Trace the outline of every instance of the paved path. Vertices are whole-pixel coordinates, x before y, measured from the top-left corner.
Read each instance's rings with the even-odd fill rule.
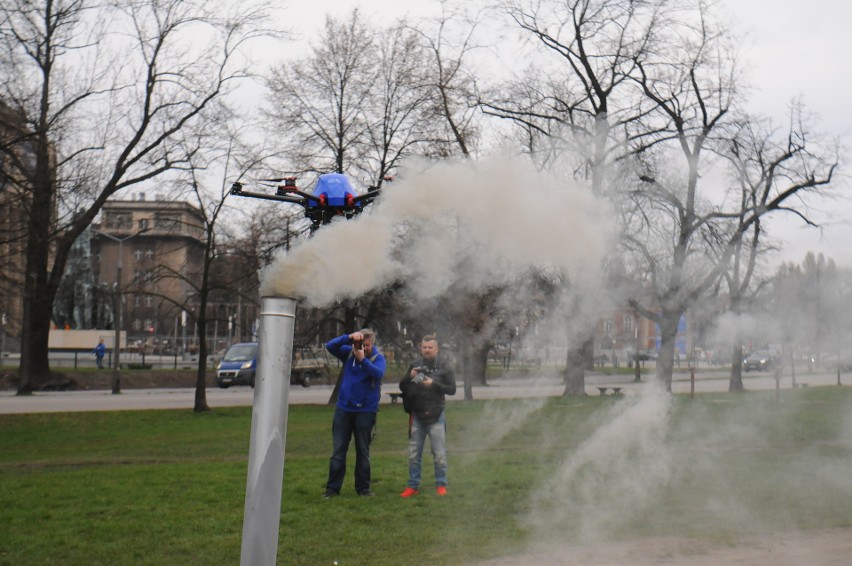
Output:
[[[172,388],[168,389],[126,389],[115,396],[108,390],[55,392],[38,392],[31,396],[18,397],[11,391],[0,391],[0,414],[13,414],[51,412],[162,409],[188,409],[194,405],[194,388]],[[534,378],[495,379],[490,386],[473,386],[473,399],[528,398],[562,395],[563,387],[557,378]],[[630,376],[621,375],[611,376],[590,372],[586,379],[586,392],[590,395],[600,395],[599,387],[621,387],[621,394],[634,395],[652,384],[653,374],[644,374],[641,383],[633,383]],[[208,405],[212,408],[231,406],[251,406],[253,402],[253,390],[248,387],[233,387],[228,389],[208,388],[206,392]],[[331,392],[331,386],[319,385],[308,388],[292,386],[289,394],[290,404],[326,404]],[[721,371],[698,374],[695,383],[695,392],[728,391],[728,375]],[[770,390],[776,387],[774,378],[769,374],[750,373],[743,378],[747,390]],[[797,382],[810,386],[837,385],[837,375],[830,373],[797,375]],[[690,392],[690,381],[678,375],[672,383],[672,392],[681,394]],[[396,384],[386,384],[382,400],[383,405],[391,402],[387,392],[396,391]],[[463,400],[462,387],[459,383],[459,390],[454,397],[447,397],[452,403]],[[783,376],[780,388],[790,389],[792,385],[790,376]],[[852,384],[852,375],[840,375],[845,384]]]

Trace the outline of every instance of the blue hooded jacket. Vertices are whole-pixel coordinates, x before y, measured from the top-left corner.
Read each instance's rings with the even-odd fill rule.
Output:
[[[353,412],[377,412],[381,394],[381,385],[386,366],[386,360],[374,343],[371,356],[365,358],[359,363],[352,353],[352,346],[349,341],[349,334],[344,334],[329,341],[326,345],[327,351],[343,362],[343,376],[338,398],[337,407],[343,410]]]

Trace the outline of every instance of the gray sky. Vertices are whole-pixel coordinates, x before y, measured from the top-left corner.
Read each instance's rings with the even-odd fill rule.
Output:
[[[852,33],[849,28],[852,17],[852,2],[845,0],[722,0],[722,4],[731,14],[739,32],[745,34],[744,53],[754,90],[750,100],[750,110],[771,116],[780,125],[784,124],[788,105],[793,98],[800,97],[808,108],[820,117],[819,129],[832,135],[845,137],[845,146],[852,145],[852,62]],[[846,178],[838,180],[834,193],[839,197],[812,203],[811,215],[822,225],[822,229],[806,228],[791,216],[768,224],[772,234],[784,240],[783,250],[774,257],[772,265],[784,260],[800,263],[807,251],[821,252],[842,265],[852,266],[852,184]],[[307,42],[322,25],[326,13],[345,14],[358,5],[370,21],[384,22],[406,15],[415,17],[439,13],[440,5],[437,0],[423,0],[414,4],[397,0],[313,0],[309,2],[291,2],[283,11],[287,27],[298,34],[296,45],[287,44],[286,52],[293,54],[296,46]],[[852,165],[852,152],[847,146],[844,157]],[[486,5],[486,0],[475,0],[475,4]]]

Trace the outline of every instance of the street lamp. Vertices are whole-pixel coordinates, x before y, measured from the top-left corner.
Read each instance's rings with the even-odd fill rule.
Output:
[[[119,372],[120,366],[120,336],[122,324],[121,285],[122,271],[123,249],[123,242],[150,230],[146,227],[132,234],[122,238],[97,230],[92,231],[99,235],[110,239],[118,243],[117,271],[116,276],[114,300],[114,310],[116,314],[115,329],[113,370],[112,383],[112,394],[116,394],[120,393],[120,376]]]

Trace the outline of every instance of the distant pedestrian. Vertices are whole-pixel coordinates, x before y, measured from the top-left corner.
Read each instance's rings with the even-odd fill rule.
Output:
[[[104,369],[103,362],[106,350],[106,347],[102,338],[101,337],[98,344],[93,351],[94,356],[95,354],[98,369]]]

